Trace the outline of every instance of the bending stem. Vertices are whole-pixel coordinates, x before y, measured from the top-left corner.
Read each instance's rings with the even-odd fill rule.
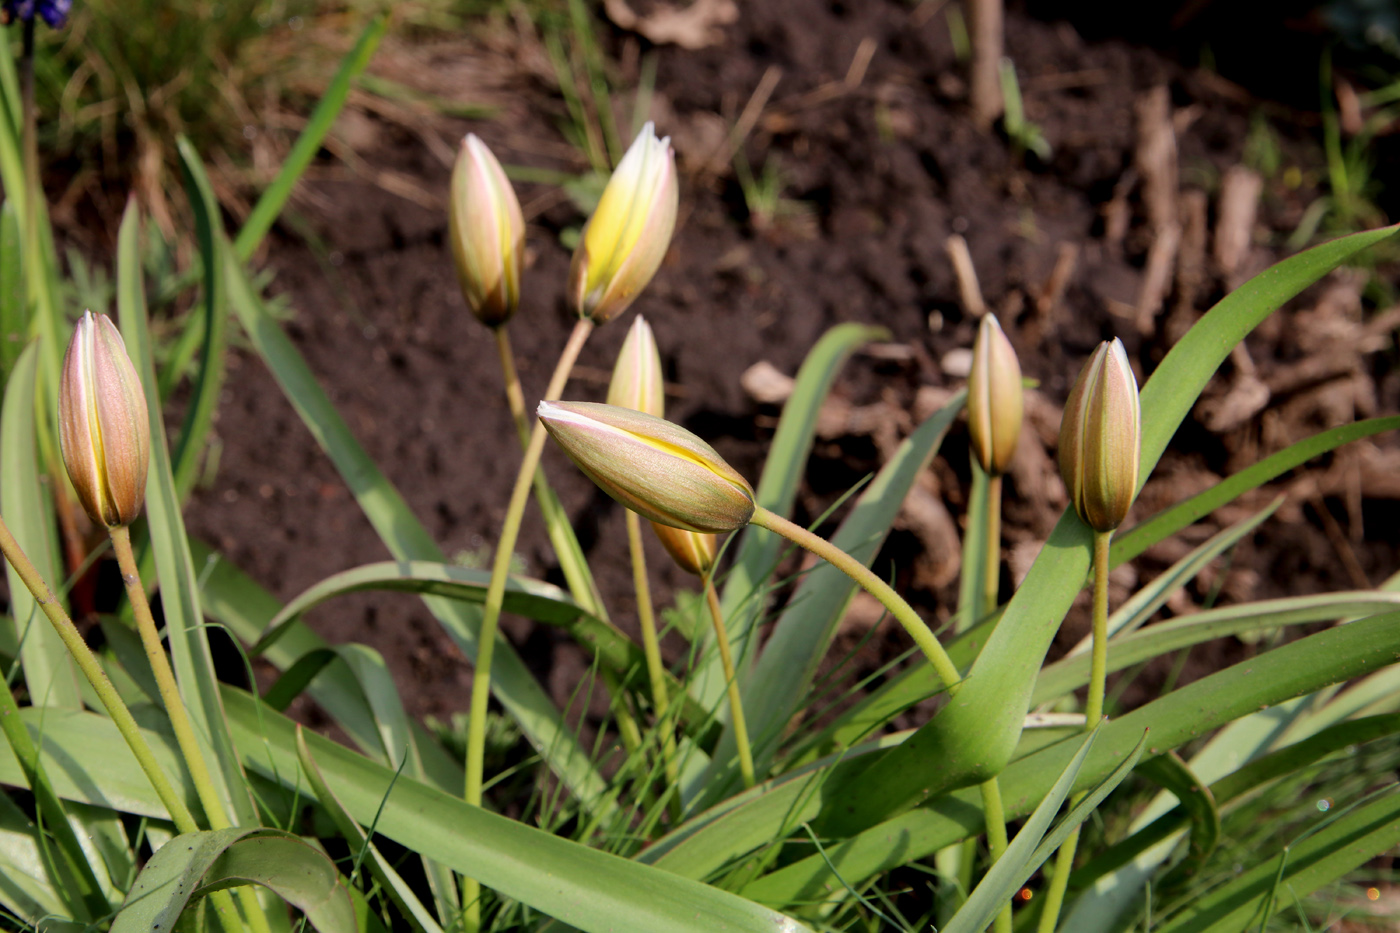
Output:
[[[751,747],[729,639],[717,593],[713,584],[711,572],[702,577],[707,602],[714,629],[722,667],[726,682],[728,699],[742,779],[746,788],[752,788],[756,782]]]

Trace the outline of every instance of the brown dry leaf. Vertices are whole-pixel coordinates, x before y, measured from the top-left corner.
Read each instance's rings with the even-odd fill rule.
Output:
[[[605,9],[610,19],[621,28],[637,32],[656,44],[673,44],[691,50],[700,49],[723,42],[724,36],[721,27],[736,22],[739,15],[738,6],[731,0],[697,0],[683,9],[659,2],[648,15],[640,16],[623,0],[605,0]]]

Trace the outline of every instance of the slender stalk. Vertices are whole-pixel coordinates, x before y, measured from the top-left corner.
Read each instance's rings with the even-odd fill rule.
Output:
[[[490,329],[495,340],[502,372],[503,383],[509,409],[515,423],[521,447],[527,449],[531,432],[530,421],[525,405],[522,388],[515,363],[507,326],[503,324]]]
[[[519,535],[522,518],[547,435],[542,423],[537,421],[531,433],[508,507],[494,559],[478,641],[467,736],[465,800],[470,804],[480,806],[482,795],[486,714],[490,696],[490,671],[511,557]],[[578,320],[560,357],[545,393],[545,400],[557,400],[582,349],[595,326],[589,318]],[[480,886],[476,880],[464,877],[462,883],[463,927],[466,933],[474,933],[480,927]]]
[[[1107,644],[1109,548],[1111,532],[1096,532],[1094,542],[1093,633],[1091,671],[1085,710],[1086,731],[1091,731],[1101,723],[1105,691]],[[1054,933],[1064,898],[1080,834],[1080,827],[1076,826],[1058,852],[1054,872],[1038,927],[1038,933]],[[1083,794],[1074,797],[1076,802]]]
[[[837,567],[883,604],[910,635],[932,665],[936,673],[950,692],[955,691],[961,679],[957,669],[934,634],[906,601],[887,584],[861,563],[823,538],[761,506],[757,506],[749,522],[781,535]]]
[[[108,529],[141,639],[179,748],[190,774],[210,829],[221,830],[232,826],[208,768],[160,637],[141,579],[127,525]],[[236,892],[249,925],[258,933],[271,933],[266,917],[256,899],[256,893],[250,886],[241,886]]]
[[[629,510],[625,513],[637,608],[657,727],[662,730],[661,743],[662,765],[672,806],[673,816],[678,816],[679,797],[676,791],[679,781],[675,740],[668,723],[669,697],[657,631],[644,554],[640,518],[635,512]]]
[[[999,589],[1001,546],[1001,532],[1002,478],[1000,474],[989,474],[987,486],[987,517],[985,531],[986,559],[984,569],[984,613],[994,611],[999,604]],[[983,805],[990,864],[995,865],[1004,854],[1009,845],[998,779],[994,776],[980,786]],[[1010,904],[1005,904],[999,912],[994,922],[995,933],[1012,933],[1012,912]]]
[[[719,652],[723,673],[725,677],[732,724],[742,779],[746,788],[752,788],[756,781],[749,737],[729,639],[719,599],[710,572],[703,575],[703,584]]]
[[[191,812],[160,767],[129,710],[55,595],[14,539],[7,526],[0,519],[0,551],[13,567],[59,635],[80,670],[87,679],[180,833],[198,832],[199,828]],[[210,895],[224,933],[241,933],[242,929],[231,897],[227,891],[220,891]]]

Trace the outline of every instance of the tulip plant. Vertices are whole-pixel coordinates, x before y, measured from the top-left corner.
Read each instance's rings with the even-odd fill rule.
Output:
[[[1025,411],[1022,372],[1010,337],[990,314],[978,322],[968,386],[913,430],[849,503],[829,537],[797,521],[795,503],[821,407],[848,356],[883,332],[849,323],[825,334],[799,372],[760,475],[742,476],[705,439],[666,419],[661,348],[666,309],[632,320],[604,403],[568,381],[591,331],[622,316],[664,266],[682,189],[669,141],[647,123],[620,161],[578,243],[566,291],[578,318],[543,397],[526,403],[508,338],[529,279],[521,208],[498,160],[476,135],[463,140],[445,208],[464,305],[492,333],[522,453],[489,571],[452,565],[357,441],[265,304],[245,263],[291,184],[282,178],[242,231],[225,231],[197,153],[182,146],[203,278],[196,311],[205,347],[178,445],[168,444],[145,298],[139,210],[127,209],[116,250],[117,318],[57,307],[53,253],[20,115],[0,108],[0,244],[19,243],[24,292],[0,294],[0,315],[39,335],[8,368],[0,417],[0,546],[8,565],[10,616],[0,621],[0,651],[11,689],[0,692],[0,929],[151,931],[620,931],[1051,930],[1204,932],[1323,927],[1367,863],[1400,843],[1400,800],[1392,778],[1400,739],[1400,577],[1374,589],[1206,608],[1157,620],[1197,575],[1268,520],[1276,503],[1201,541],[1111,608],[1109,571],[1243,495],[1341,445],[1400,427],[1400,416],[1346,424],[1300,441],[1152,516],[1134,502],[1180,425],[1229,351],[1276,308],[1397,228],[1353,234],[1291,257],[1225,297],[1140,382],[1121,342],[1107,340],[1088,359],[1064,407],[1058,458],[1071,503],[1023,578],[1003,592],[1000,513]],[[230,315],[336,467],[393,559],[337,573],[284,605],[187,531],[181,516],[221,378]],[[419,598],[475,667],[462,751],[406,717],[383,659],[368,645],[330,645],[302,620],[312,606],[369,588]],[[965,409],[972,459],[959,605],[941,632],[893,586],[877,556],[910,490]],[[556,627],[591,650],[619,753],[604,760],[582,744],[498,626],[504,612]],[[639,646],[613,618],[539,459],[549,439],[627,512],[627,540],[597,544],[631,555]],[[911,651],[833,704],[817,676],[856,590],[868,591],[898,623]],[[1228,635],[1264,636],[1268,649],[1131,710],[1116,707],[1108,675]],[[492,699],[537,756],[523,768],[532,798],[503,800],[487,755]],[[262,693],[217,681],[208,630],[218,624],[281,676]],[[127,601],[85,633],[75,578],[111,549]],[[511,556],[529,508],[543,516],[566,587],[511,573]],[[699,587],[667,612],[654,607],[645,543],[650,533]],[[383,25],[375,24],[305,131],[312,153]],[[1049,646],[1083,588],[1092,588],[1092,637],[1053,662]],[[349,746],[305,730],[284,712],[303,693],[323,708]],[[793,547],[818,559],[793,582],[774,578]],[[918,917],[895,891],[925,878]],[[663,619],[691,651],[668,662]],[[29,24],[34,5],[5,4]],[[0,42],[0,79],[15,70]]]

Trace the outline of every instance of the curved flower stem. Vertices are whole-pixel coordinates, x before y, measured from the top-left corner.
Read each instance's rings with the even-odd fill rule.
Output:
[[[491,328],[501,367],[505,394],[510,412],[515,423],[521,447],[528,448],[531,431],[529,416],[526,410],[522,390],[506,324],[502,324]]]
[[[702,579],[726,684],[732,724],[742,779],[747,789],[755,785],[755,772],[748,732],[729,639],[720,603],[712,579],[712,573],[706,573]]]
[[[193,781],[210,830],[222,830],[232,825],[214,784],[157,629],[141,579],[127,525],[108,529],[144,649],[184,761]],[[238,887],[237,895],[249,924],[256,933],[272,933],[251,886]]]
[[[1000,580],[1002,479],[1000,474],[990,474],[987,483],[987,515],[985,531],[984,602],[983,613],[993,613],[999,605],[999,584]],[[1008,839],[998,779],[994,776],[980,785],[983,806],[990,865],[995,865],[1006,852]],[[1007,903],[998,913],[994,922],[994,933],[1012,933],[1012,909]]]
[[[0,519],[0,551],[13,567],[53,626],[81,671],[87,679],[180,833],[199,832],[199,827],[181,796],[161,769],[133,717],[98,661],[48,585],[21,549],[4,522]],[[225,933],[241,933],[242,928],[229,891],[220,891],[210,895]]]
[[[933,633],[907,602],[886,583],[856,559],[821,537],[761,506],[757,506],[749,522],[781,535],[837,567],[883,604],[910,635],[929,661],[949,692],[955,691],[961,680],[957,669]]]
[[[542,423],[537,421],[533,427],[507,510],[494,558],[478,640],[468,725],[466,757],[465,800],[480,807],[482,796],[486,715],[490,694],[490,672],[511,558],[519,536],[520,526],[547,435]],[[592,319],[582,318],[576,324],[560,357],[545,393],[545,400],[557,400],[582,349],[594,327]],[[464,877],[462,885],[463,927],[466,933],[474,933],[480,927],[480,885],[473,879]]]
[[[637,609],[655,714],[656,728],[662,730],[661,741],[662,765],[667,784],[668,808],[674,817],[679,817],[679,774],[676,759],[676,745],[668,717],[669,699],[664,666],[660,651],[643,547],[640,517],[634,511],[626,510],[627,530],[637,604]]]
[[[1085,709],[1085,731],[1091,731],[1101,722],[1105,691],[1108,626],[1108,579],[1111,532],[1096,532],[1094,539],[1093,637],[1092,646],[1091,670]],[[1080,827],[1076,826],[1058,852],[1052,879],[1038,927],[1038,933],[1054,933],[1065,894],[1080,834]]]

